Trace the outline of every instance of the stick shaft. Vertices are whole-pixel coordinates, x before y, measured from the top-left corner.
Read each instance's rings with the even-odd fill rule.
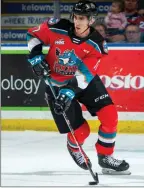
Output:
[[[92,170],[88,164],[87,165],[87,161],[82,148],[80,144],[78,142],[75,136],[74,131],[67,116],[65,112],[62,113],[62,114],[70,131],[77,146],[82,155],[85,162],[89,171],[92,176],[94,180],[94,181],[98,182],[98,176],[95,176],[94,172]],[[47,81],[52,93],[54,97],[55,100],[56,98],[56,94],[54,89],[49,78],[47,78],[46,81]]]

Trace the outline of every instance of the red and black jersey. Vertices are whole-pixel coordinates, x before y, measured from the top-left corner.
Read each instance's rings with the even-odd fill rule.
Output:
[[[77,37],[74,33],[74,25],[70,21],[65,19],[57,20],[52,18],[37,27],[32,28],[27,31],[30,37],[28,43],[30,51],[37,45],[42,45],[49,46],[49,50],[47,56],[46,54],[46,59],[51,69],[51,80],[53,84],[59,86],[67,84],[69,80],[70,80],[75,76],[77,80],[79,87],[83,89],[87,87],[87,86],[97,73],[98,67],[101,59],[103,55],[108,53],[107,45],[102,36],[98,32],[91,28],[90,34],[86,38],[81,38]]]
[[[140,15],[136,12],[137,13],[132,14],[134,15],[129,15],[125,16],[127,17],[128,24],[134,24],[138,25],[142,33],[143,31],[144,33],[144,16]]]

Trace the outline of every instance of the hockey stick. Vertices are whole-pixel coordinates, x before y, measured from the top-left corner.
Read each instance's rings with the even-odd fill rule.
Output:
[[[65,112],[62,113],[62,114],[70,131],[76,144],[78,148],[81,153],[81,155],[82,155],[85,162],[89,171],[92,176],[94,180],[93,182],[89,182],[89,185],[97,185],[99,182],[98,175],[96,172],[94,175],[94,173],[90,167],[87,163],[87,161],[84,154],[82,153],[84,153],[82,148],[81,146],[78,142],[75,136],[74,131],[67,116]],[[44,77],[44,79],[48,84],[50,88],[54,98],[55,99],[57,98],[56,95],[55,91],[53,87],[49,78],[48,77]]]

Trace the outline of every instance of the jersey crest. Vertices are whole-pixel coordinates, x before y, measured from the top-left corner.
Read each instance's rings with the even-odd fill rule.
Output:
[[[62,54],[59,48],[56,48],[56,54],[57,60],[55,62],[54,68],[55,72],[56,72],[62,75],[74,75],[76,71],[78,69],[78,65],[77,67],[76,63],[78,59],[79,58],[75,55],[74,50],[65,50]]]

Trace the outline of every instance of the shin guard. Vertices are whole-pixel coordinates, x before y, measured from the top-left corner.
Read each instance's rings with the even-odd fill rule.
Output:
[[[98,112],[97,113],[98,119],[100,120],[101,124],[99,128],[98,136],[98,140],[96,144],[96,149],[98,154],[109,155],[110,155],[114,152],[115,140],[117,128],[117,125],[118,117],[116,109],[114,105],[109,105],[103,108]]]
[[[88,137],[90,133],[90,129],[88,123],[85,121],[79,128],[74,131],[74,134],[79,144],[82,145],[87,137]],[[76,149],[78,148],[72,135],[70,131],[67,135],[67,138],[68,144],[71,148]]]

